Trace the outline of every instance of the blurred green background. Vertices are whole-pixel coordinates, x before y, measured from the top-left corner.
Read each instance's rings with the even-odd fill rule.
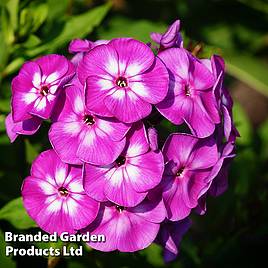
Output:
[[[20,0],[0,0],[0,178],[0,267],[48,267],[67,267],[71,268],[94,267],[174,267],[178,268],[199,267],[209,268],[213,267],[257,267],[265,263],[268,246],[268,92],[268,2],[264,0],[143,0],[139,1],[115,0],[109,2],[88,0],[42,0],[38,1]],[[183,240],[180,255],[176,261],[167,265],[162,262],[161,247],[154,245],[143,251],[134,254],[104,253],[86,249],[82,258],[49,259],[38,257],[23,257],[5,258],[4,253],[5,243],[3,237],[3,231],[24,232],[38,232],[34,224],[26,215],[19,197],[22,180],[29,172],[30,164],[39,152],[49,148],[49,143],[46,135],[50,124],[44,123],[38,134],[33,137],[19,138],[14,144],[10,144],[5,132],[4,120],[10,109],[9,103],[11,94],[10,82],[24,61],[49,53],[59,53],[67,55],[68,42],[73,38],[106,39],[117,37],[130,36],[148,42],[150,32],[157,31],[163,32],[177,18],[181,19],[185,45],[190,49],[202,45],[201,57],[208,57],[215,52],[225,58],[227,66],[227,74],[225,82],[234,98],[234,120],[242,136],[237,142],[237,154],[230,171],[228,192],[217,198],[208,197],[206,216],[192,216],[194,224]],[[170,125],[166,125],[162,127],[167,132],[175,128]],[[13,246],[28,248],[30,244],[20,243]],[[42,248],[47,245],[40,243],[35,245]],[[57,247],[61,245],[51,245]]]

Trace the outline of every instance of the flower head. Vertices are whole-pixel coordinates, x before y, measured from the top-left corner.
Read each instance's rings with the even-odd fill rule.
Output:
[[[218,152],[216,144],[213,138],[200,139],[191,135],[183,134],[171,134],[168,138],[163,148],[163,154],[167,163],[164,173],[162,182],[163,198],[167,209],[168,219],[175,221],[186,218],[190,213],[192,208],[195,208],[198,204],[198,200],[204,193],[208,191],[210,184],[210,175],[212,168],[218,161]]]
[[[173,123],[178,125],[184,122],[188,125],[194,135],[201,137],[206,137],[212,134],[215,128],[215,124],[219,123],[220,121],[219,113],[217,109],[216,100],[212,90],[215,81],[213,76],[207,67],[191,55],[184,48],[171,48],[159,53],[159,57],[163,60],[170,73],[170,82],[168,94],[164,100],[156,106],[160,113]]]
[[[74,233],[78,230],[85,227],[93,221],[97,215],[99,207],[99,203],[86,195],[82,186],[82,168],[75,166],[71,166],[62,162],[53,150],[49,150],[40,154],[32,164],[31,175],[24,180],[22,190],[23,203],[28,213],[44,231],[51,233],[56,232],[59,234],[63,232]]]
[[[34,61],[26,62],[22,67],[18,75],[12,80],[12,102],[11,102],[13,118],[15,122],[18,122],[26,120],[32,117],[33,115],[45,119],[51,118],[55,106],[62,87],[74,76],[74,69],[72,63],[70,62],[63,56],[53,54],[44,56]]]
[[[88,164],[85,164],[84,169],[84,188],[88,195],[99,201],[109,200],[121,206],[132,207],[140,203],[146,196],[149,190],[153,188],[160,183],[164,167],[163,157],[161,151],[151,151],[149,145],[143,124],[139,122],[139,124],[134,125],[127,137],[127,142],[124,150],[118,158],[112,164],[104,166],[96,166]]]
[[[163,100],[166,95],[168,87],[168,74],[166,69],[162,62],[156,57],[148,46],[136,40],[127,38],[119,38],[111,41],[105,45],[99,45],[87,53],[79,64],[78,69],[78,77],[81,83],[86,85],[86,105],[89,110],[101,116],[113,116],[123,122],[131,123],[139,120],[150,114],[152,108],[151,104],[155,104]]]
[[[88,111],[85,106],[84,99],[85,98],[82,85],[77,81],[73,81],[73,85],[67,88],[66,89],[66,100],[57,122],[53,123],[49,132],[49,138],[53,147],[62,160],[71,164],[82,164],[82,161],[98,165],[102,165],[109,164],[117,158],[124,148],[125,144],[125,136],[131,125],[124,124],[113,118],[105,118],[98,116],[93,113]]]
[[[118,250],[122,252],[132,252],[146,248],[153,242],[156,237],[160,227],[160,223],[164,220],[166,213],[164,205],[162,200],[158,199],[158,201],[152,201],[147,199],[135,207],[129,208],[122,207],[109,202],[102,203],[99,214],[94,222],[82,231],[88,231],[92,234],[104,234],[106,238],[105,243],[101,242],[92,242],[88,243],[92,248],[103,251],[109,251]]]

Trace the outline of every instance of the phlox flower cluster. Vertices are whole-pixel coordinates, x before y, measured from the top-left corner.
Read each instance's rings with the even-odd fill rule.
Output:
[[[58,232],[101,234],[106,235],[106,242],[88,242],[90,247],[103,251],[113,251],[132,252],[144,249],[154,242],[163,246],[165,261],[174,260],[178,254],[180,241],[191,225],[190,213],[204,214],[206,210],[206,199],[208,195],[217,196],[223,193],[227,188],[228,167],[234,155],[236,137],[239,136],[232,119],[232,100],[224,84],[224,61],[220,56],[214,55],[209,59],[198,59],[183,47],[183,41],[180,31],[180,21],[175,21],[164,34],[152,33],[151,37],[155,44],[146,44],[131,38],[118,38],[111,40],[99,40],[95,42],[77,39],[70,42],[69,51],[73,56],[70,60],[63,56],[54,54],[44,56],[24,64],[12,82],[11,112],[6,119],[7,133],[12,143],[20,135],[32,135],[37,132],[44,120],[51,122],[48,137],[52,148],[41,153],[32,164],[30,174],[22,183],[22,197],[25,208],[40,228],[49,233]],[[166,120],[176,126],[179,131],[172,133],[161,133],[161,137],[165,136],[165,140],[158,138],[158,131]]]

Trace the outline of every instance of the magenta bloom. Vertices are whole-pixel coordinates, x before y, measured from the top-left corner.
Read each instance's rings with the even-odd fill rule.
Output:
[[[157,243],[163,246],[164,250],[163,254],[165,262],[169,262],[175,260],[177,256],[179,253],[179,247],[181,242],[184,235],[189,229],[191,225],[191,220],[188,218],[185,219],[180,221],[174,222],[166,220],[159,226],[161,226],[156,241]]]
[[[8,136],[11,142],[14,142],[18,136],[19,135],[32,135],[37,132],[43,120],[35,116],[31,116],[31,117],[23,121],[18,122],[14,122],[12,115],[12,113],[10,113],[6,118],[5,122],[6,130]]]
[[[110,202],[106,202],[101,205],[100,211],[95,221],[83,231],[88,231],[92,234],[104,234],[106,238],[106,241],[97,243],[93,242],[88,243],[92,248],[103,251],[109,251],[118,250],[122,252],[132,252],[146,248],[153,242],[156,237],[160,227],[160,223],[165,219],[166,211],[162,200],[154,201],[147,199],[140,204],[131,208],[125,208],[114,204]]]
[[[233,142],[229,142],[224,145],[220,147],[222,147],[220,151],[220,157],[218,161],[214,167],[213,168],[210,175],[211,185],[209,189],[209,193],[213,196],[218,196],[225,192],[227,190],[228,186],[228,171],[231,160],[235,157],[235,146]]]
[[[128,135],[126,146],[124,150],[118,158],[112,164],[104,166],[96,166],[88,164],[85,164],[84,169],[84,187],[87,194],[98,201],[104,201],[109,200],[121,206],[132,207],[140,203],[146,196],[149,190],[153,188],[160,183],[164,167],[163,157],[161,151],[151,151],[149,145],[143,124],[138,122],[132,129]]]
[[[85,106],[83,89],[79,82],[80,81],[73,81],[74,85],[66,88],[66,99],[65,104],[57,122],[53,123],[49,132],[49,138],[52,145],[62,161],[72,164],[82,164],[82,161],[98,165],[104,165],[112,163],[120,154],[124,148],[126,140],[125,141],[125,136],[130,127],[129,125],[120,122],[116,119],[110,118],[104,118],[96,115],[88,111]]]
[[[74,68],[71,62],[69,61],[63,56],[53,54],[51,55],[44,56],[34,61],[26,62],[22,67],[19,73],[12,81],[12,99],[11,103],[14,122],[18,122],[26,120],[30,118],[34,115],[44,119],[50,118],[52,114],[62,87],[74,76]]]
[[[69,45],[69,51],[71,54],[75,54],[71,61],[76,67],[78,64],[82,59],[85,54],[95,47],[102,44],[106,44],[110,41],[108,40],[98,40],[94,42],[86,39],[82,40],[83,39],[75,39],[71,41]]]
[[[220,123],[220,118],[218,113],[216,100],[212,90],[215,80],[208,68],[197,59],[192,56],[189,52],[182,48],[171,48],[159,53],[159,57],[163,60],[170,73],[170,81],[168,94],[164,100],[156,106],[160,113],[176,125],[182,124],[183,122],[187,123],[193,134],[199,137],[206,137],[212,134],[215,128],[215,124]]]
[[[152,40],[158,44],[160,45],[159,51],[173,47],[183,47],[183,42],[182,37],[180,31],[180,20],[176,20],[172,25],[170,25],[166,32],[164,34],[156,33],[155,32],[150,35]]]
[[[186,218],[190,213],[192,208],[195,208],[198,204],[198,200],[208,189],[210,185],[210,175],[212,168],[218,161],[218,153],[216,144],[213,138],[202,139],[186,134],[171,134],[168,138],[163,148],[163,154],[167,163],[164,173],[162,185],[163,193],[163,199],[167,209],[168,219],[175,221]]]
[[[75,166],[71,166],[62,162],[53,150],[49,150],[40,154],[32,164],[31,175],[24,180],[22,190],[23,203],[28,213],[40,227],[40,228],[49,233],[57,232],[59,234],[63,232],[74,233],[78,230],[85,227],[95,219],[98,213],[99,207],[99,203],[87,196],[84,191],[82,185],[82,168]]]
[[[129,123],[135,122],[145,117],[150,114],[153,105],[163,100],[167,93],[168,87],[168,73],[163,63],[156,57],[148,46],[136,40],[125,38],[111,40],[107,45],[100,45],[88,52],[78,66],[78,76],[81,83],[86,85],[86,105],[89,110],[101,116],[113,116],[121,121]]]
[[[213,92],[216,97],[218,109],[220,111],[222,118],[222,124],[218,128],[218,133],[220,140],[223,134],[227,141],[235,141],[236,137],[239,137],[240,135],[233,123],[232,111],[233,103],[232,99],[228,91],[223,84],[225,68],[225,64],[223,59],[219,56],[213,55],[210,60],[206,60],[206,65],[211,71],[215,78],[216,82],[213,88]]]

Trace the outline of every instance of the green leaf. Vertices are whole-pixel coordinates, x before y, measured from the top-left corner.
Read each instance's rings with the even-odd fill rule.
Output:
[[[9,14],[9,18],[10,25],[8,26],[12,27],[13,30],[16,31],[18,24],[18,18],[19,4],[19,0],[9,0],[6,4],[6,8]]]
[[[2,114],[0,114],[0,131],[5,131],[5,116]]]
[[[163,33],[166,29],[166,25],[153,22],[146,20],[132,20],[121,16],[117,16],[112,19],[109,24],[109,28],[99,28],[97,31],[98,35],[103,39],[110,39],[120,37],[132,37],[144,42],[148,42],[151,41],[150,38],[150,33],[153,32],[158,32]]]
[[[139,253],[141,253],[141,255],[146,256],[147,262],[154,266],[163,266],[164,264],[162,256],[162,249],[159,245],[155,244],[151,244],[149,247]]]
[[[2,42],[4,41],[7,45],[11,45],[14,42],[15,38],[14,31],[12,27],[10,27],[10,23],[8,11],[4,8],[2,8],[1,11],[1,23],[3,35],[4,39],[0,41]]]
[[[17,0],[10,0],[6,2],[6,4],[1,9],[1,23],[2,29],[4,36],[5,43],[10,45],[10,44],[14,43],[15,39],[15,32],[17,28],[18,24],[18,7],[19,1]]]
[[[268,3],[263,1],[267,1],[265,0],[253,0],[255,1],[249,0],[237,0],[240,2],[252,8],[265,13],[268,14]]]
[[[47,0],[49,11],[48,18],[49,20],[53,20],[63,16],[65,13],[68,7],[70,0],[63,0],[59,1],[51,0]]]
[[[42,24],[43,24],[46,19],[48,15],[48,8],[47,4],[41,4],[37,5],[33,1],[33,4],[23,9],[20,14],[20,28],[19,35],[22,36],[28,35],[37,31]]]
[[[227,72],[234,77],[243,82],[247,84],[254,89],[258,91],[264,95],[268,97],[268,74],[267,76],[268,65],[261,61],[249,55],[241,54],[238,52],[224,55],[227,67]]]
[[[33,21],[33,28],[31,30],[32,33],[39,29],[39,27],[43,24],[47,17],[48,13],[48,8],[47,4],[40,4],[40,5],[32,7]]]
[[[26,155],[26,159],[29,164],[31,164],[36,157],[37,157],[38,153],[38,152],[35,148],[29,141],[28,139],[25,139],[25,143]]]
[[[34,227],[36,227],[36,223],[29,217],[23,205],[22,198],[20,197],[15,199],[14,199],[8,203],[3,207],[0,210],[0,220],[4,220],[9,221],[12,225],[18,229],[26,229]]]
[[[260,126],[258,130],[258,134],[261,140],[261,152],[262,156],[266,159],[268,159],[268,134],[267,136],[268,130],[268,120],[266,121]]]
[[[0,111],[3,112],[7,113],[10,112],[10,100],[8,99],[0,99]]]
[[[14,59],[11,63],[7,65],[3,72],[3,76],[6,76],[11,74],[15,72],[20,68],[23,63],[24,63],[25,59],[21,57]]]
[[[4,235],[1,230],[0,233],[0,253],[1,267],[11,268],[15,268],[16,267],[16,263],[13,261],[11,257],[7,257],[5,254],[6,243],[4,239]]]
[[[236,140],[237,144],[245,145],[249,145],[251,141],[252,137],[252,127],[251,125],[248,117],[241,105],[237,102],[235,102],[233,108],[233,114],[235,126],[236,126],[241,136],[241,137]]]
[[[107,3],[103,5],[90,10],[80,15],[74,16],[69,19],[66,23],[61,33],[53,40],[33,50],[27,51],[28,56],[32,57],[44,52],[45,51],[49,52],[54,51],[59,48],[62,47],[73,39],[76,38],[83,38],[93,30],[103,19],[111,7],[111,3]]]
[[[32,48],[38,46],[42,42],[40,38],[35,35],[31,34],[28,38],[22,45],[23,47],[28,48]]]

